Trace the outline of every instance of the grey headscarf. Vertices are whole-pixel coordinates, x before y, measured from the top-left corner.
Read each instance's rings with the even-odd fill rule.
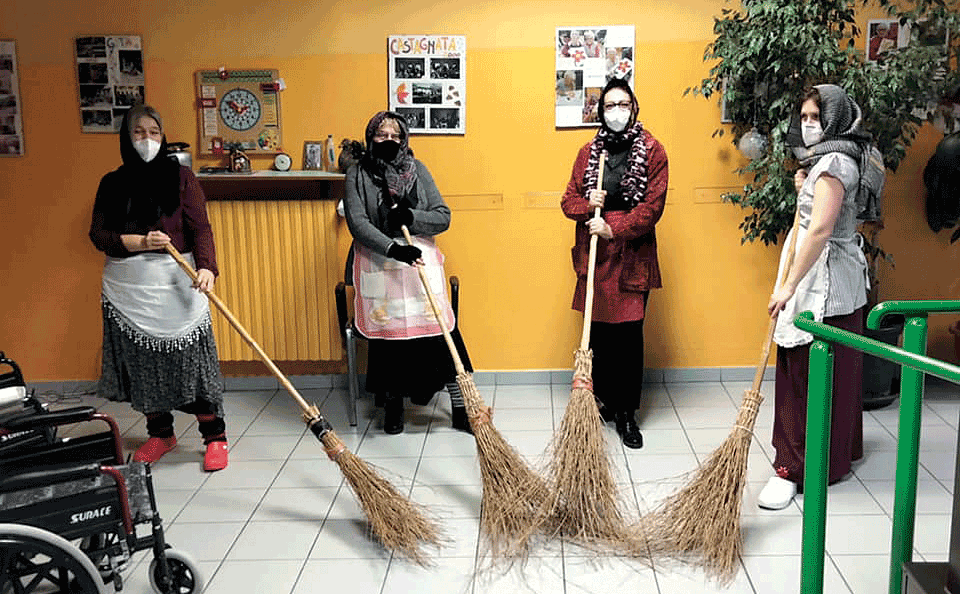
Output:
[[[859,187],[856,197],[858,220],[878,220],[881,215],[880,199],[885,181],[885,168],[881,154],[872,141],[872,137],[862,126],[862,111],[858,104],[840,86],[828,84],[814,86],[820,96],[820,121],[824,132],[822,141],[807,148],[803,143],[799,118],[793,118],[786,140],[802,167],[809,168],[826,154],[838,152],[848,155],[858,162],[860,173]]]

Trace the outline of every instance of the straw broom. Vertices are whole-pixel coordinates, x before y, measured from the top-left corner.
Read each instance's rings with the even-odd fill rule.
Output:
[[[542,518],[544,528],[562,532],[566,536],[589,545],[603,545],[625,549],[628,538],[618,500],[618,491],[606,447],[605,430],[592,389],[592,351],[589,347],[594,295],[594,282],[598,235],[592,235],[590,240],[581,347],[576,351],[572,393],[559,428],[551,443],[552,456],[549,468],[554,495],[547,516]],[[601,153],[600,157],[597,190],[602,189],[606,153]],[[601,218],[601,210],[598,206],[593,215],[594,220]]]
[[[360,503],[362,509],[369,522],[372,533],[386,548],[394,551],[421,565],[427,565],[427,560],[422,548],[425,545],[439,546],[440,532],[437,526],[425,516],[421,507],[413,503],[398,491],[394,486],[348,449],[316,406],[308,404],[291,383],[244,328],[220,299],[212,291],[205,293],[208,298],[221,312],[277,378],[301,408],[303,420],[322,444],[329,458],[337,464]],[[166,250],[195,282],[198,274],[174,247],[168,243]]]
[[[529,527],[534,516],[548,498],[549,488],[545,480],[534,472],[516,450],[508,444],[491,422],[492,409],[486,406],[470,374],[466,372],[429,284],[425,270],[419,264],[417,268],[425,292],[451,354],[457,375],[456,381],[462,393],[476,443],[482,481],[482,506],[481,527],[487,549],[493,558],[499,557],[525,560],[531,548]],[[407,242],[414,245],[406,225],[400,227]]]
[[[652,538],[645,543],[657,554],[687,558],[701,562],[707,574],[723,583],[729,583],[736,576],[742,545],[740,526],[741,506],[749,451],[756,419],[763,398],[759,391],[766,367],[777,321],[775,317],[770,319],[761,357],[750,389],[745,391],[735,425],[724,441],[697,470],[687,485],[661,503],[659,507],[641,522],[642,530]],[[787,277],[793,262],[798,226],[795,218],[793,233],[778,286]]]

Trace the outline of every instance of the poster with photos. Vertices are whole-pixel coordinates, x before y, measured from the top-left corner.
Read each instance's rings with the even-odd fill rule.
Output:
[[[144,100],[144,72],[143,55],[140,37],[131,35],[92,35],[75,38],[75,47],[82,131],[86,133],[117,133],[126,110],[136,103]]]
[[[0,156],[22,156],[24,152],[22,121],[22,110],[19,91],[16,50],[15,42],[11,40],[0,40]]]
[[[631,89],[635,88],[634,69],[635,30],[633,25],[557,27],[555,38],[556,55],[555,68],[555,126],[562,127],[598,126],[598,106],[600,93],[610,79],[616,77],[627,81]]]
[[[403,115],[407,121],[411,134],[465,134],[465,67],[466,37],[455,35],[397,35],[388,37],[389,109]]]

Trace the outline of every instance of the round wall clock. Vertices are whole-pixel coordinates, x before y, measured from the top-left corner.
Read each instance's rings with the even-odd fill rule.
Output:
[[[292,163],[291,157],[287,154],[281,152],[276,155],[274,159],[274,168],[278,171],[289,171],[291,167]]]
[[[257,124],[261,117],[261,108],[260,103],[255,94],[246,89],[238,87],[229,91],[222,96],[219,107],[219,113],[225,125],[234,130],[241,131],[248,130]]]

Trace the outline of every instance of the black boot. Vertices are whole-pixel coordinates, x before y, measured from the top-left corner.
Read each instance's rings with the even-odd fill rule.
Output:
[[[472,429],[470,425],[468,416],[459,386],[456,382],[451,382],[446,384],[446,388],[451,397],[452,421],[452,428],[472,434]]]
[[[402,433],[404,429],[404,407],[403,398],[400,394],[387,393],[385,397],[384,408],[385,412],[384,421],[384,432],[391,435]]]
[[[635,420],[635,411],[629,412],[617,412],[615,421],[617,432],[621,436],[622,442],[625,446],[635,450],[643,447],[643,439]]]

